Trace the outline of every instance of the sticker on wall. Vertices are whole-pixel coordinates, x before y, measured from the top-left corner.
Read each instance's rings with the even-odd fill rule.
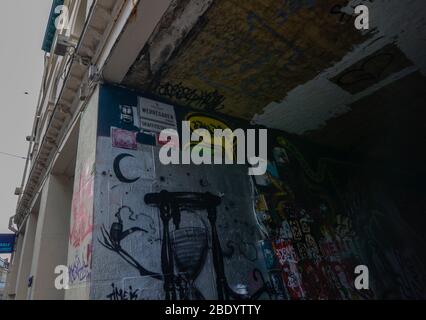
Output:
[[[282,240],[283,239],[274,241],[273,246],[275,252],[279,262],[282,266],[286,265],[288,263],[296,263],[298,262],[298,258],[291,242],[292,241]]]
[[[292,233],[291,228],[287,220],[283,220],[281,224],[281,226],[279,234],[281,238],[286,239],[291,239],[293,238],[293,234]]]
[[[282,300],[289,300],[288,294],[283,281],[284,281],[281,271],[270,271],[269,274],[270,281],[272,288],[274,291],[277,297],[277,299]]]
[[[293,299],[300,299],[304,298],[305,294],[302,285],[302,281],[301,276],[297,268],[297,264],[295,263],[289,263],[285,265],[284,264],[282,274],[284,282],[286,286],[290,296]]]
[[[302,240],[302,234],[301,229],[298,222],[295,220],[289,220],[289,222],[292,232],[293,236],[295,240],[300,241]]]
[[[304,243],[299,242],[295,244],[297,245],[296,246],[299,258],[301,259],[299,260],[304,260],[309,259],[309,256],[308,251]]]
[[[137,132],[133,132],[121,129],[116,128],[112,128],[111,130],[112,142],[112,146],[116,148],[121,148],[125,149],[136,150],[137,148]]]
[[[124,128],[139,128],[140,125],[139,120],[137,115],[138,113],[136,106],[120,105],[120,125]]]
[[[279,266],[277,258],[271,241],[269,240],[261,240],[260,244],[262,251],[265,265],[268,270],[280,269],[279,268]]]
[[[177,124],[175,112],[173,106],[145,98],[141,97],[138,97],[138,104],[140,119],[140,127],[144,132],[159,133],[163,130],[170,129],[177,130]]]

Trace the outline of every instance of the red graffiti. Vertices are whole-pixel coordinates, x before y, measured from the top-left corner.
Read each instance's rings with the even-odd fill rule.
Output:
[[[297,263],[298,259],[291,241],[289,240],[283,240],[281,239],[274,242],[273,245],[274,250],[279,262],[281,266],[285,265],[290,262],[293,263]]]
[[[284,240],[280,239],[273,242],[273,248],[276,255],[281,266],[283,282],[287,288],[289,294],[292,299],[302,299],[305,295],[304,290],[302,287],[302,280],[297,265],[299,259],[296,254],[295,250],[290,240]]]

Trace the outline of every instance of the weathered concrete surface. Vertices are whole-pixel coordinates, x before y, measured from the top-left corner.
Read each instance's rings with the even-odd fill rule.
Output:
[[[87,106],[81,120],[76,164],[73,195],[71,210],[70,233],[68,251],[68,261],[70,288],[65,294],[65,299],[70,300],[87,300],[89,297],[91,272],[93,220],[93,205],[94,165],[96,150],[96,138],[98,106],[98,94],[96,89],[90,101]]]
[[[247,1],[243,3],[227,0],[213,2],[205,13],[187,1],[177,2],[160,24],[123,82],[129,86],[154,93],[175,103],[205,110],[214,110],[246,119],[258,124],[297,134],[303,134],[325,127],[330,119],[349,112],[355,106],[357,101],[369,101],[364,98],[416,71],[426,75],[426,59],[422,53],[426,50],[425,29],[426,4],[422,0],[398,1],[317,1],[313,0],[297,1]],[[366,33],[355,29],[352,8],[360,4],[366,4],[370,10],[370,31]],[[199,13],[199,18],[190,32],[180,19],[185,12]],[[402,81],[397,90],[405,90]]]
[[[319,129],[326,126],[328,120],[351,110],[351,105],[361,99],[365,102],[365,97],[384,87],[417,71],[426,74],[426,59],[423,53],[426,49],[426,43],[424,36],[426,29],[424,18],[426,14],[426,5],[424,1],[415,0],[403,2],[399,1],[381,1],[377,0],[367,4],[370,9],[370,16],[371,28],[374,32],[369,39],[353,47],[334,65],[324,70],[306,83],[298,86],[289,92],[284,99],[273,101],[253,118],[254,122],[279,129],[298,134],[303,134],[309,131]],[[407,89],[402,80],[396,90],[403,91]],[[342,78],[346,85],[336,85],[336,79]],[[351,1],[352,6],[360,1]],[[371,110],[377,105],[370,105]],[[348,74],[351,70],[356,72]],[[346,26],[351,29],[351,24]]]
[[[257,113],[273,101],[280,101],[293,88],[313,78],[324,69],[330,67],[342,58],[356,44],[362,42],[365,37],[349,25],[350,21],[345,24],[339,24],[339,16],[330,13],[335,1],[295,1],[283,2],[274,0],[237,2],[227,0],[214,2],[208,11],[200,18],[196,26],[178,49],[169,45],[169,51],[173,49],[175,53],[173,57],[159,69],[157,64],[152,68],[151,81],[142,81],[138,75],[147,71],[141,66],[136,65],[130,71],[124,83],[131,86],[147,88],[161,96],[177,103],[207,110],[212,109],[250,120]],[[144,57],[150,61],[158,61],[151,49],[153,42],[146,49]],[[169,37],[176,37],[175,26],[171,25],[167,32]],[[161,42],[167,41],[163,37],[157,40]],[[153,41],[158,39],[153,35]]]
[[[425,243],[421,232],[416,232],[403,218],[397,202],[390,198],[386,186],[342,155],[299,140],[284,133],[271,130],[268,141],[268,167],[265,176],[248,177],[245,165],[164,165],[158,160],[160,147],[151,128],[142,118],[150,103],[159,108],[159,102],[140,98],[136,92],[112,86],[102,86],[99,102],[98,134],[93,198],[94,204],[93,254],[90,281],[90,298],[115,300],[172,299],[361,299],[420,298],[426,295],[424,288]],[[248,124],[241,120],[186,108],[169,106],[175,111],[168,113],[179,123],[195,112],[204,127],[217,118],[231,128]],[[367,265],[370,271],[371,290],[361,291],[354,288],[355,265]],[[217,200],[205,200],[206,192]],[[422,217],[413,210],[411,216]],[[156,197],[156,203],[149,198]]]
[[[34,242],[37,225],[37,213],[32,213],[27,220],[25,230],[25,234],[21,251],[20,252],[19,266],[16,285],[16,293],[15,300],[25,300],[28,298],[29,286],[28,287],[33,255]]]
[[[66,265],[67,261],[68,243],[72,190],[72,179],[64,176],[59,176],[51,175],[44,186],[41,198],[39,217],[35,236],[31,270],[31,274],[34,278],[29,299],[34,300],[63,300],[64,296],[64,291],[55,289],[55,268],[60,265]]]

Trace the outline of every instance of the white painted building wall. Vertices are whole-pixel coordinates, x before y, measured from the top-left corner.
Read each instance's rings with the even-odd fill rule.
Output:
[[[93,214],[93,184],[95,172],[96,134],[97,126],[98,104],[98,89],[96,89],[92,95],[85,109],[81,115],[78,147],[76,165],[74,184],[73,201],[71,212],[70,231],[70,238],[68,252],[68,265],[70,276],[70,289],[65,291],[65,299],[70,300],[84,300],[89,298],[91,268],[92,246]]]
[[[56,289],[54,285],[56,276],[55,269],[58,265],[66,265],[68,246],[69,222],[70,218],[72,191],[72,178],[64,176],[51,175],[46,183],[42,194],[37,229],[35,237],[31,274],[34,278],[30,298],[32,300],[62,300],[64,297],[64,292]]]

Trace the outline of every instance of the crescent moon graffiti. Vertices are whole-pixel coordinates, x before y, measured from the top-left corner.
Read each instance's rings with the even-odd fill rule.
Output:
[[[115,159],[113,165],[114,172],[119,181],[125,183],[133,183],[139,180],[141,178],[139,177],[132,179],[125,177],[121,171],[120,166],[121,161],[125,158],[131,157],[129,158],[134,158],[134,156],[129,154],[119,154]]]

